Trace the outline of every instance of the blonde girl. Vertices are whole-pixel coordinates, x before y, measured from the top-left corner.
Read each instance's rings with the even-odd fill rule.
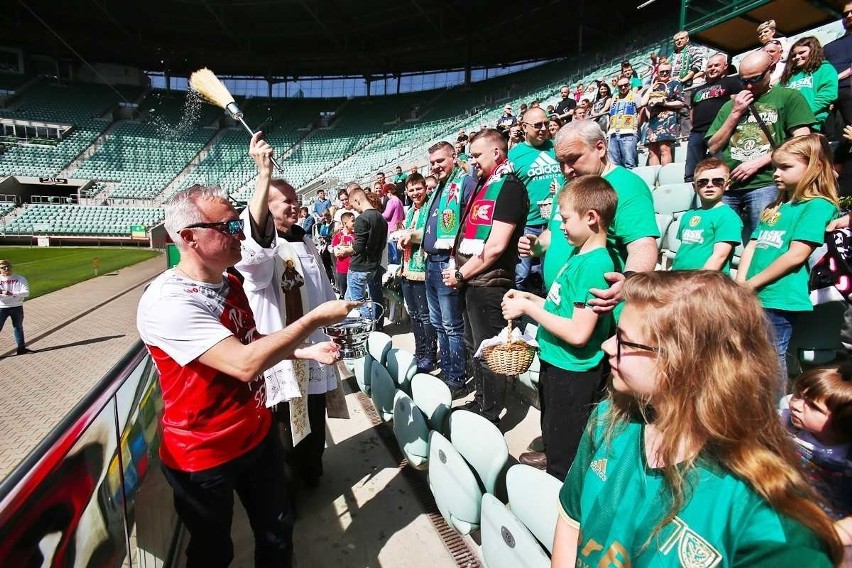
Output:
[[[552,566],[678,566],[823,567],[839,563],[843,551],[828,517],[817,504],[815,493],[797,467],[797,456],[776,414],[773,385],[779,369],[762,308],[753,294],[717,271],[660,271],[634,274],[623,283],[625,306],[615,334],[602,345],[612,369],[611,394],[595,409],[560,494],[560,515],[554,541]]]
[[[808,275],[807,260],[814,249],[823,243],[826,227],[838,214],[838,199],[828,140],[818,133],[791,138],[773,152],[772,158],[775,168],[774,179],[778,189],[778,197],[775,203],[763,211],[760,221],[743,253],[738,270],[737,280],[755,291],[775,331],[775,345],[780,364],[779,400],[788,385],[785,358],[797,313],[813,310],[808,291]]]

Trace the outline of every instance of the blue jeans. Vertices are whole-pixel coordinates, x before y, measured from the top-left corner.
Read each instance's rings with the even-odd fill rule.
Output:
[[[685,173],[684,182],[693,182],[695,168],[697,164],[705,158],[707,153],[707,144],[704,136],[705,132],[700,132],[692,131],[689,136],[687,150],[685,165]]]
[[[381,279],[383,270],[379,268],[372,272],[362,272],[350,270],[347,275],[347,287],[344,299],[355,301],[364,301],[368,299],[367,292],[369,292],[369,299],[379,304],[383,304],[383,292],[381,283]],[[380,319],[381,315],[379,306],[372,304],[372,311],[370,306],[362,306],[360,310],[362,317],[371,318],[376,322],[376,329],[381,329],[382,327]]]
[[[540,259],[529,257],[519,257],[516,267],[515,283],[518,290],[538,292],[531,289],[529,280],[531,275],[536,274],[541,274],[541,264]],[[536,226],[525,226],[523,234],[539,236],[547,224]]]
[[[774,331],[774,341],[779,362],[781,374],[780,379],[780,389],[777,397],[777,401],[786,394],[788,376],[786,362],[786,356],[795,323],[798,313],[784,310],[765,308],[765,314]]]
[[[402,290],[407,310],[411,319],[412,330],[415,342],[415,355],[418,369],[428,372],[436,368],[437,358],[437,333],[431,323],[425,282],[407,279],[403,278],[402,283]]]
[[[754,230],[759,224],[762,211],[776,200],[779,193],[775,184],[751,190],[728,190],[723,197],[723,201],[737,212],[743,219],[743,245],[747,245]]]
[[[631,169],[637,167],[638,157],[638,149],[637,151],[638,137],[636,134],[614,134],[609,137],[608,154],[611,161],[615,164]]]
[[[13,335],[18,349],[24,349],[25,343],[23,329],[23,321],[24,317],[23,306],[18,306],[16,307],[0,308],[0,332],[3,328],[8,317],[12,319]]]
[[[427,264],[426,283],[426,291],[431,325],[435,329],[441,354],[441,368],[445,379],[449,381],[465,381],[465,369],[466,351],[464,339],[464,326],[461,303],[458,290],[446,286],[443,282],[442,271],[449,267],[449,263],[445,261],[435,261],[429,260]]]

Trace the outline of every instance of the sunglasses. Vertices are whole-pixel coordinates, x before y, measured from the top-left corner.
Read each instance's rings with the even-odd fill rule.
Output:
[[[621,338],[622,330],[617,327],[615,336],[616,342],[616,359],[619,364],[621,362],[622,350],[622,346],[638,350],[655,353],[662,353],[662,348],[625,341]]]
[[[672,71],[668,70],[659,70],[658,73],[660,75],[670,75]]]
[[[767,68],[758,75],[746,78],[741,76],[740,77],[741,82],[746,85],[750,84],[754,84],[758,83],[763,80],[766,75],[769,71],[769,68]]]
[[[10,269],[11,267],[12,266],[8,265],[3,264],[5,265],[0,265],[0,269]]]
[[[701,189],[711,185],[717,187],[724,187],[726,181],[725,178],[699,178],[694,181],[695,185],[698,189]]]
[[[542,122],[530,123],[526,122],[522,124],[524,124],[531,127],[536,130],[540,130],[546,128],[547,126],[547,122]]]
[[[843,11],[842,14],[844,17],[848,17],[848,16],[852,15],[852,10],[848,10],[850,11]]]
[[[234,219],[229,221],[219,222],[198,223],[187,226],[185,229],[198,228],[208,228],[213,229],[223,234],[231,236],[242,234],[244,227],[244,221],[241,219]]]

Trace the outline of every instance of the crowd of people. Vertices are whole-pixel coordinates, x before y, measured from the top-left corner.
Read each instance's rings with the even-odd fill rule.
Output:
[[[544,452],[525,452],[519,459],[564,481],[552,565],[673,563],[737,565],[826,566],[838,563],[852,539],[852,368],[844,365],[809,371],[789,385],[784,357],[798,316],[813,309],[808,294],[808,257],[824,240],[825,230],[850,225],[839,209],[832,139],[846,124],[852,33],[823,48],[811,36],[786,47],[769,21],[758,29],[763,47],[744,57],[734,76],[723,53],[705,58],[683,31],[675,35],[672,55],[655,58],[644,80],[627,61],[611,86],[603,82],[560,88],[560,102],[548,110],[535,100],[516,116],[508,104],[496,124],[429,147],[427,176],[397,167],[392,181],[379,171],[371,188],[350,182],[332,201],[320,189],[309,207],[301,207],[294,187],[272,176],[272,149],[258,132],[248,150],[257,167],[256,189],[245,211],[238,213],[217,189],[198,186],[177,193],[166,206],[166,228],[181,252],[181,264],[160,276],[144,294],[138,313],[139,332],[160,370],[164,403],[162,457],[178,513],[191,532],[187,566],[225,566],[233,555],[229,534],[234,490],[242,498],[255,533],[257,565],[290,565],[292,554],[292,498],[296,481],[310,488],[320,482],[328,397],[339,396],[335,346],[320,331],[356,309],[382,327],[383,278],[399,278],[413,333],[417,371],[439,374],[456,398],[474,395],[461,407],[500,425],[509,377],[493,371],[476,354],[481,343],[505,330],[507,320],[535,321],[541,366],[538,387]],[[668,163],[678,139],[687,141],[687,181],[693,182],[697,206],[680,217],[673,271],[657,271],[659,233],[651,190],[633,171],[642,139],[652,163]],[[738,244],[746,245],[735,277],[730,264]],[[844,8],[844,25],[852,31],[852,2]]]

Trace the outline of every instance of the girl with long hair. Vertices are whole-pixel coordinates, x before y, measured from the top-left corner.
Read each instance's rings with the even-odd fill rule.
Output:
[[[575,460],[560,492],[560,514],[555,535],[552,562],[553,567],[594,566],[738,566],[807,567],[829,566],[841,561],[843,549],[811,486],[797,467],[798,457],[777,416],[774,396],[778,365],[761,305],[747,289],[715,271],[661,271],[633,274],[623,286],[625,305],[614,336],[602,344],[612,370],[610,395],[592,414]]]
[[[787,380],[785,358],[797,313],[814,310],[809,297],[807,259],[815,248],[823,244],[826,227],[837,215],[839,202],[828,141],[820,134],[809,134],[789,139],[772,153],[772,160],[775,167],[774,179],[778,189],[778,199],[761,213],[760,221],[743,253],[738,270],[737,280],[754,290],[775,330],[775,343],[781,370],[778,399],[786,392]]]
[[[822,130],[824,122],[828,116],[831,104],[838,98],[838,75],[834,67],[825,59],[823,49],[818,39],[812,36],[808,36],[797,40],[790,49],[790,54],[780,80],[780,86],[798,90],[805,98],[817,121],[813,128],[817,130]]]

